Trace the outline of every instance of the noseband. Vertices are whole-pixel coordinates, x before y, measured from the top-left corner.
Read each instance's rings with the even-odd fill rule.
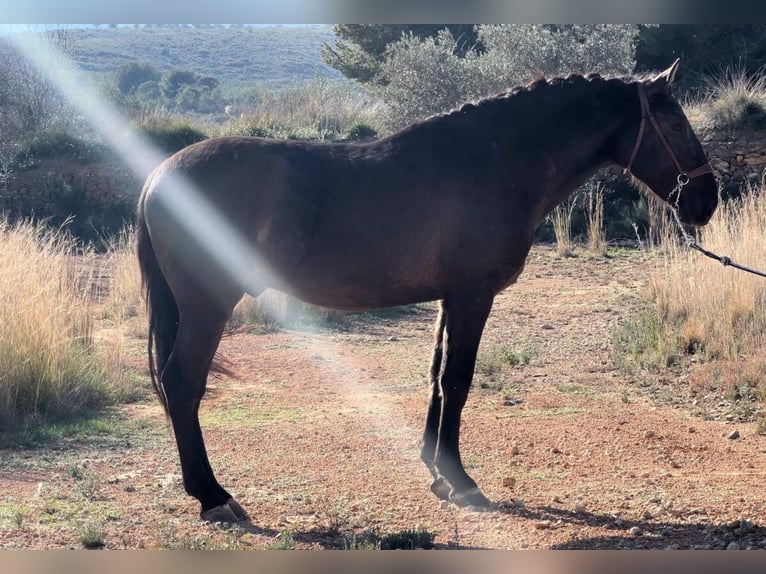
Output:
[[[672,149],[664,133],[650,109],[649,102],[643,84],[639,82],[637,85],[642,116],[637,138],[628,164],[626,170],[630,172],[632,166],[643,139],[647,119],[650,121],[656,132],[658,137],[668,152],[678,171],[677,184],[675,188],[668,197],[669,202],[674,193],[678,194],[674,200],[677,204],[682,189],[692,179],[708,173],[715,173],[708,162],[688,172],[684,170]]]

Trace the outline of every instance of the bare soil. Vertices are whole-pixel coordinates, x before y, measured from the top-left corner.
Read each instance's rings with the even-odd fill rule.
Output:
[[[429,490],[430,475],[419,459],[419,443],[428,397],[427,377],[436,307],[428,304],[391,312],[346,317],[338,326],[235,333],[225,338],[220,349],[234,364],[239,378],[212,378],[201,416],[211,461],[220,481],[250,513],[253,522],[233,529],[199,522],[197,502],[183,492],[175,447],[159,405],[153,399],[123,407],[112,416],[113,425],[94,435],[63,439],[39,448],[0,451],[0,547],[47,548],[83,547],[89,533],[107,548],[360,548],[375,535],[422,529],[434,535],[434,547],[504,549],[763,548],[766,544],[764,499],[766,438],[758,434],[757,424],[733,417],[724,398],[711,394],[704,418],[687,386],[688,368],[650,379],[616,368],[613,356],[613,330],[641,308],[640,294],[652,265],[647,254],[615,251],[609,258],[557,256],[551,247],[535,246],[520,281],[498,297],[485,332],[474,386],[463,414],[461,447],[466,468],[497,507],[478,513],[439,501]],[[136,340],[129,359],[142,374],[146,372],[142,341]]]

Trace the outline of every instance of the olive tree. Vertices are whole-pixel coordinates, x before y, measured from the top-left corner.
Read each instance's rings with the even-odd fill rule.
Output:
[[[388,128],[397,129],[416,119],[448,110],[462,102],[502,92],[515,85],[524,84],[537,75],[553,76],[572,72],[614,74],[629,74],[635,66],[635,44],[639,27],[631,25],[481,25],[476,29],[483,50],[464,53],[448,30],[422,40],[410,34],[390,45],[380,71],[385,80],[374,90],[389,107]]]

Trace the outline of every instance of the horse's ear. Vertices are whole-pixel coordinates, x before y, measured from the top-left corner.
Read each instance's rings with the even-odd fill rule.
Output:
[[[677,58],[671,66],[646,83],[646,89],[649,94],[663,92],[667,92],[675,78],[680,62],[680,58]]]

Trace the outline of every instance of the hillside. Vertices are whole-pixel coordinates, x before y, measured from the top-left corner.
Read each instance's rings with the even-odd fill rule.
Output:
[[[330,24],[313,26],[233,27],[215,26],[190,28],[186,27],[138,28],[130,27],[74,29],[74,58],[84,70],[100,74],[117,72],[123,64],[131,62],[150,62],[162,72],[175,68],[184,68],[219,79],[222,84],[234,87],[260,83],[270,85],[282,84],[295,80],[311,79],[320,76],[339,79],[340,73],[324,64],[321,57],[321,48],[324,42],[332,42],[335,38]]]

